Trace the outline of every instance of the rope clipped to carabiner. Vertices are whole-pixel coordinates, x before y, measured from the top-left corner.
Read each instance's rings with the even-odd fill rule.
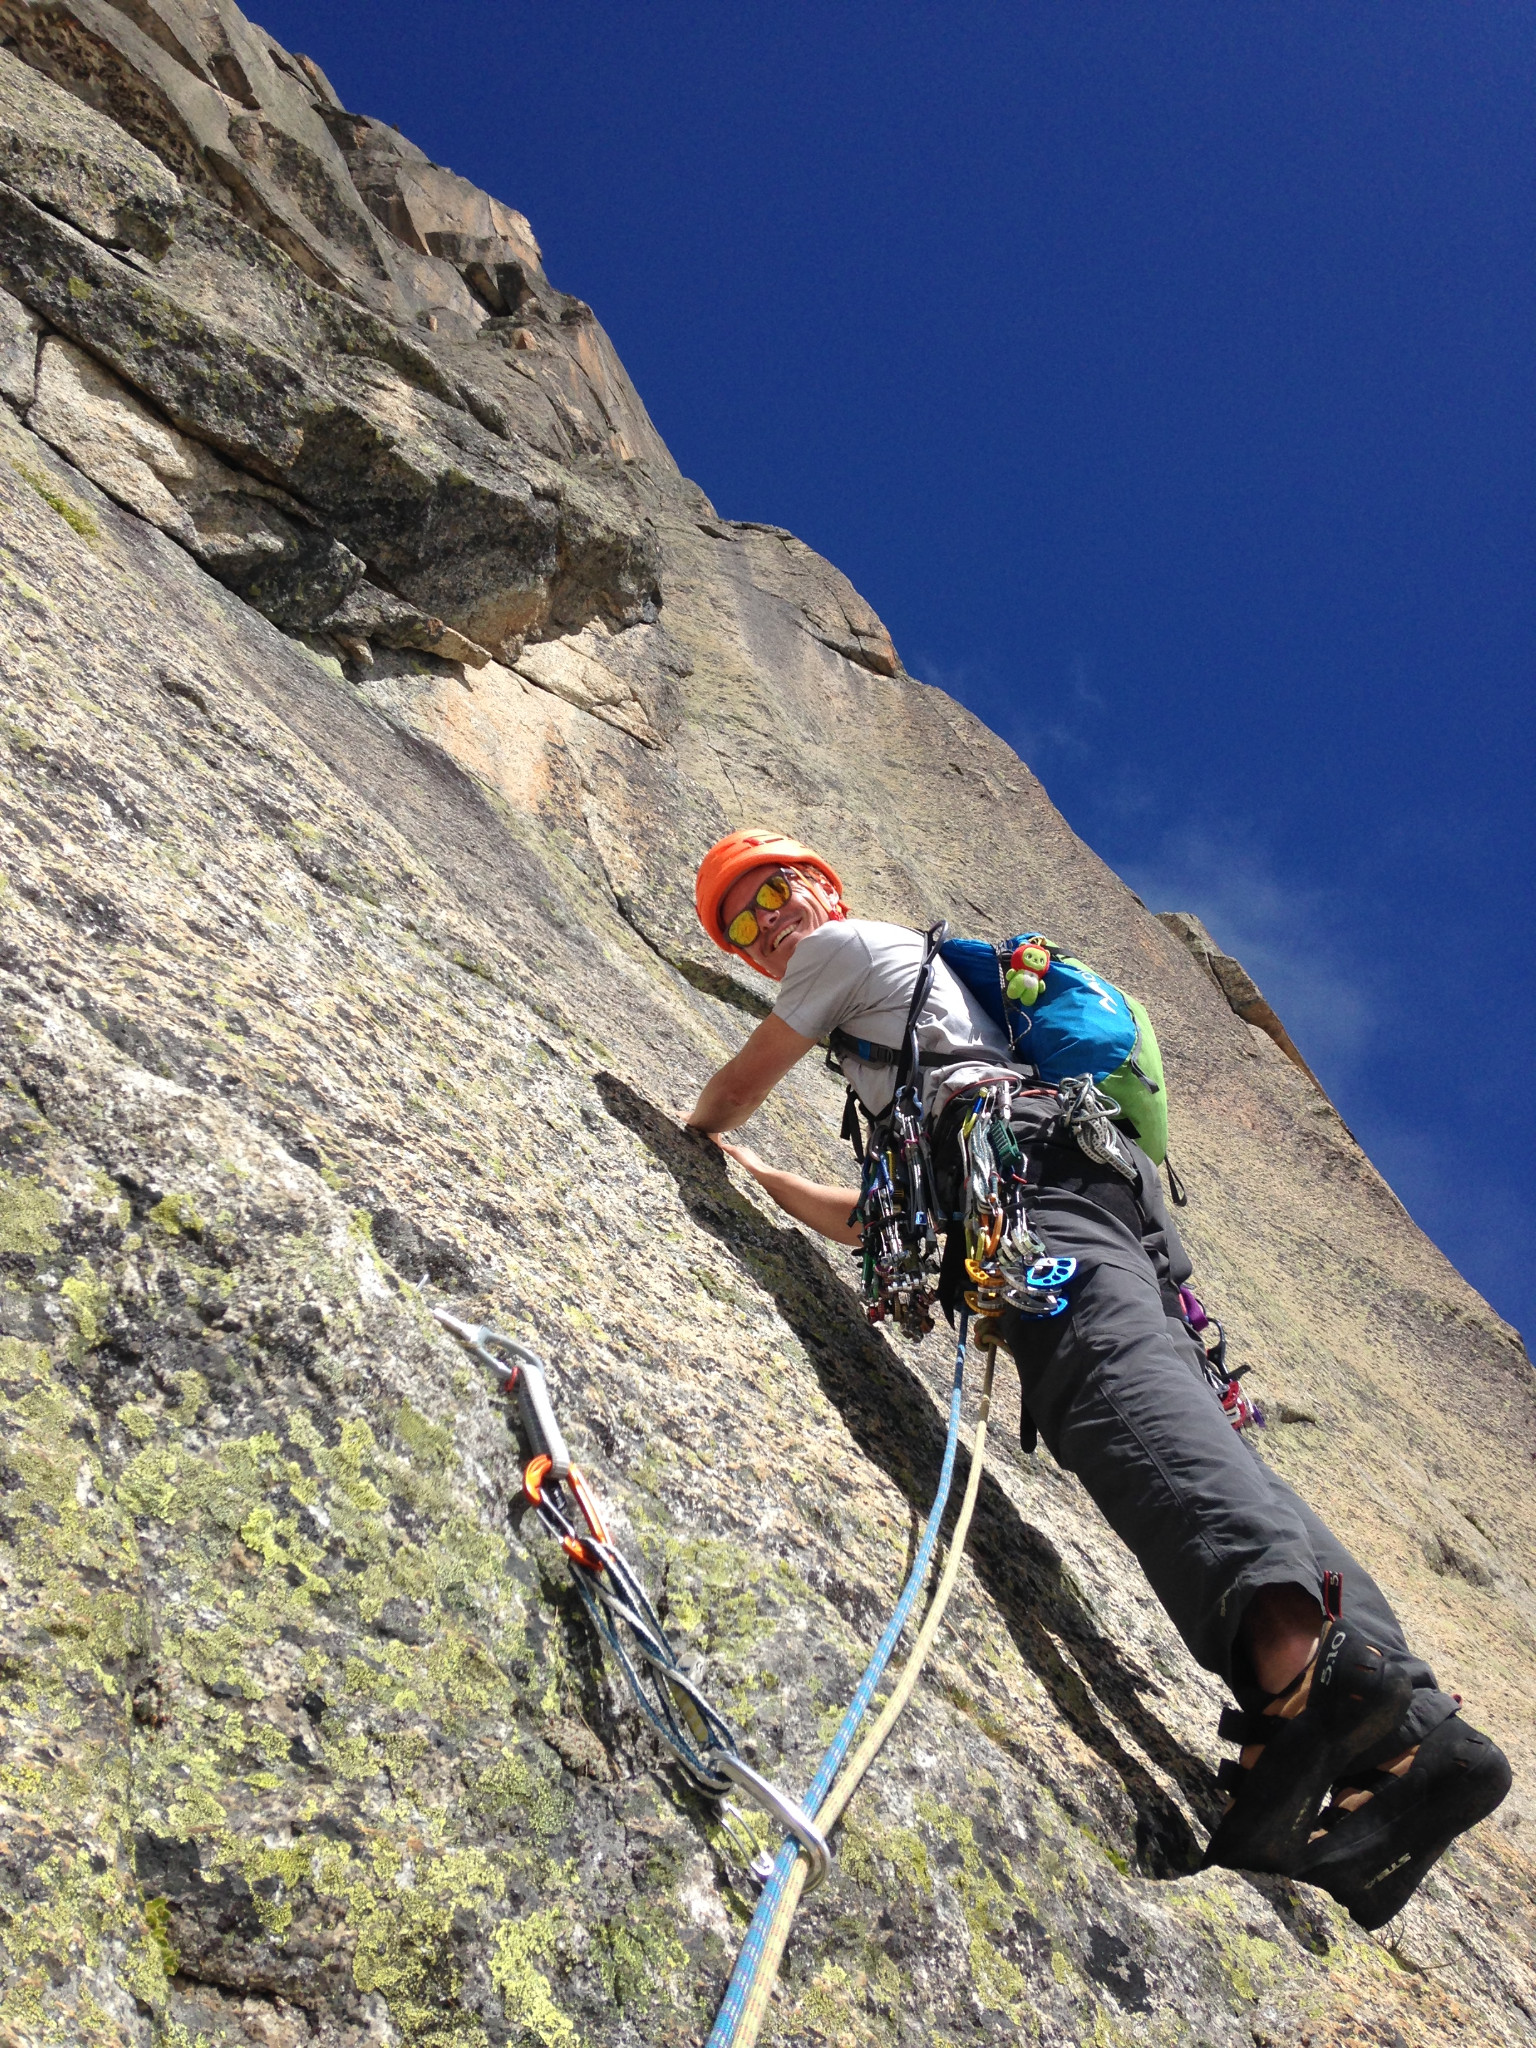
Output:
[[[534,1351],[489,1325],[471,1326],[442,1308],[432,1308],[433,1317],[493,1376],[501,1392],[515,1394],[530,1455],[523,1473],[523,1494],[562,1549],[576,1589],[600,1638],[613,1655],[639,1708],[701,1792],[717,1802],[717,1815],[743,1853],[749,1869],[762,1882],[772,1868],[766,1852],[759,1852],[726,1795],[736,1788],[787,1829],[809,1857],[815,1883],[831,1871],[831,1850],[804,1810],[741,1759],[739,1736],[684,1668],[634,1569],[611,1542],[590,1485],[572,1459],[553,1411],[544,1363]],[[578,1527],[565,1507],[566,1490],[581,1520]]]

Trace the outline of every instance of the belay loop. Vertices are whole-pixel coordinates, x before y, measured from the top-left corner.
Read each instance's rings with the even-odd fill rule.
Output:
[[[494,1377],[501,1392],[515,1392],[523,1431],[531,1453],[523,1473],[523,1494],[562,1549],[578,1593],[599,1636],[612,1653],[639,1708],[701,1792],[717,1802],[716,1814],[761,1882],[768,1876],[772,1862],[760,1855],[727,1796],[733,1789],[744,1793],[797,1841],[810,1859],[813,1886],[830,1872],[832,1857],[824,1836],[800,1807],[742,1760],[737,1732],[707,1698],[681,1660],[633,1568],[611,1542],[589,1485],[572,1460],[554,1414],[543,1361],[529,1348],[489,1326],[471,1326],[442,1308],[433,1308],[433,1316]],[[564,1505],[567,1491],[581,1522],[579,1528]]]

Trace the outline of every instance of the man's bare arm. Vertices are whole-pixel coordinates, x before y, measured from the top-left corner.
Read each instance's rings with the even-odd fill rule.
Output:
[[[712,1077],[702,1092],[688,1120],[689,1125],[713,1134],[734,1130],[747,1121],[779,1081],[817,1043],[770,1015],[756,1028],[738,1054]]]
[[[848,1219],[859,1198],[859,1188],[815,1184],[799,1176],[772,1168],[752,1150],[717,1137],[720,1148],[752,1175],[785,1212],[836,1242],[857,1246],[862,1240],[862,1230]]]

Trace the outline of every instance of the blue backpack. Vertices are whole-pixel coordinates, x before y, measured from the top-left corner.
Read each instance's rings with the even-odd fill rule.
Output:
[[[1164,1163],[1168,1147],[1167,1099],[1160,1051],[1150,1018],[1141,1003],[1094,973],[1086,964],[1063,953],[1038,933],[1026,933],[1002,945],[970,938],[946,938],[938,955],[993,1021],[1005,1031],[1017,1058],[1035,1067],[1048,1086],[1087,1072],[1117,1103],[1141,1147],[1156,1164]],[[1035,1001],[1028,1007],[1007,995],[1008,964],[1016,946],[1028,943],[1043,947],[1051,956]]]

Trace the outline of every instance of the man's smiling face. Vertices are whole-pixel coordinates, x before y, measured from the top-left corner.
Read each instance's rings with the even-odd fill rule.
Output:
[[[740,876],[724,897],[721,908],[721,926],[726,929],[737,915],[750,908],[758,921],[758,934],[752,944],[739,950],[772,980],[782,980],[792,953],[802,938],[830,921],[832,913],[827,900],[831,893],[826,884],[809,882],[797,869],[774,863],[755,868]],[[782,873],[791,884],[789,899],[780,908],[763,908],[755,904],[756,893],[766,880]]]

